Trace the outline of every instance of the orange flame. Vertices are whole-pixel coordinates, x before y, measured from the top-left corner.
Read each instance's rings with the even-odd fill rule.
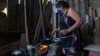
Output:
[[[48,49],[48,45],[40,44],[39,48],[42,52],[43,51]]]

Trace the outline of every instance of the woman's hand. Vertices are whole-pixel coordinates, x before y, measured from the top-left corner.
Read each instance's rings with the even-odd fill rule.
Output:
[[[68,30],[60,30],[60,33],[64,35],[68,34]]]
[[[54,33],[59,31],[61,29],[56,29],[54,30],[53,30],[51,34],[55,34]]]
[[[57,31],[55,30],[54,30],[50,33],[53,34]]]

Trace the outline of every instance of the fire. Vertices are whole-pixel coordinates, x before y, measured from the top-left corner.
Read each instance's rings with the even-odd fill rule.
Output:
[[[39,47],[40,51],[48,50],[48,45],[44,44],[40,44]]]

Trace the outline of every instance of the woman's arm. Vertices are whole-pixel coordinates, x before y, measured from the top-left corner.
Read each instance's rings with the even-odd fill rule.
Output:
[[[60,31],[60,27],[56,29],[56,32]]]
[[[73,18],[73,20],[77,21],[75,23],[75,24],[68,29],[66,30],[69,32],[71,32],[78,28],[83,22],[81,17],[77,11],[76,11],[72,8],[70,8],[68,14],[69,16]]]
[[[60,31],[60,27],[58,28],[53,30],[52,33],[53,35],[55,32],[59,32]]]

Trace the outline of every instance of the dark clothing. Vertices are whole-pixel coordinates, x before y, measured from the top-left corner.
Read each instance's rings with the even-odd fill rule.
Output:
[[[62,30],[67,29],[75,23],[75,22],[72,18],[65,15],[63,16],[62,17],[59,24],[60,26],[61,31]],[[68,36],[72,34],[72,32],[67,34],[64,36]],[[67,18],[67,22],[63,21]],[[62,36],[63,36],[63,35],[62,34]]]
[[[77,44],[76,42],[80,36],[79,35],[79,30],[77,29],[65,35],[61,35],[61,44],[62,48],[65,48],[65,52],[67,53],[71,53],[70,49],[74,47],[76,51],[78,49]],[[67,12],[66,14],[61,17],[63,18],[61,18],[59,23],[61,31],[62,30],[67,29],[73,25],[75,24],[75,22],[71,17],[67,16]],[[77,39],[77,40],[75,40],[75,36]],[[65,20],[65,19],[67,19],[66,23]]]

